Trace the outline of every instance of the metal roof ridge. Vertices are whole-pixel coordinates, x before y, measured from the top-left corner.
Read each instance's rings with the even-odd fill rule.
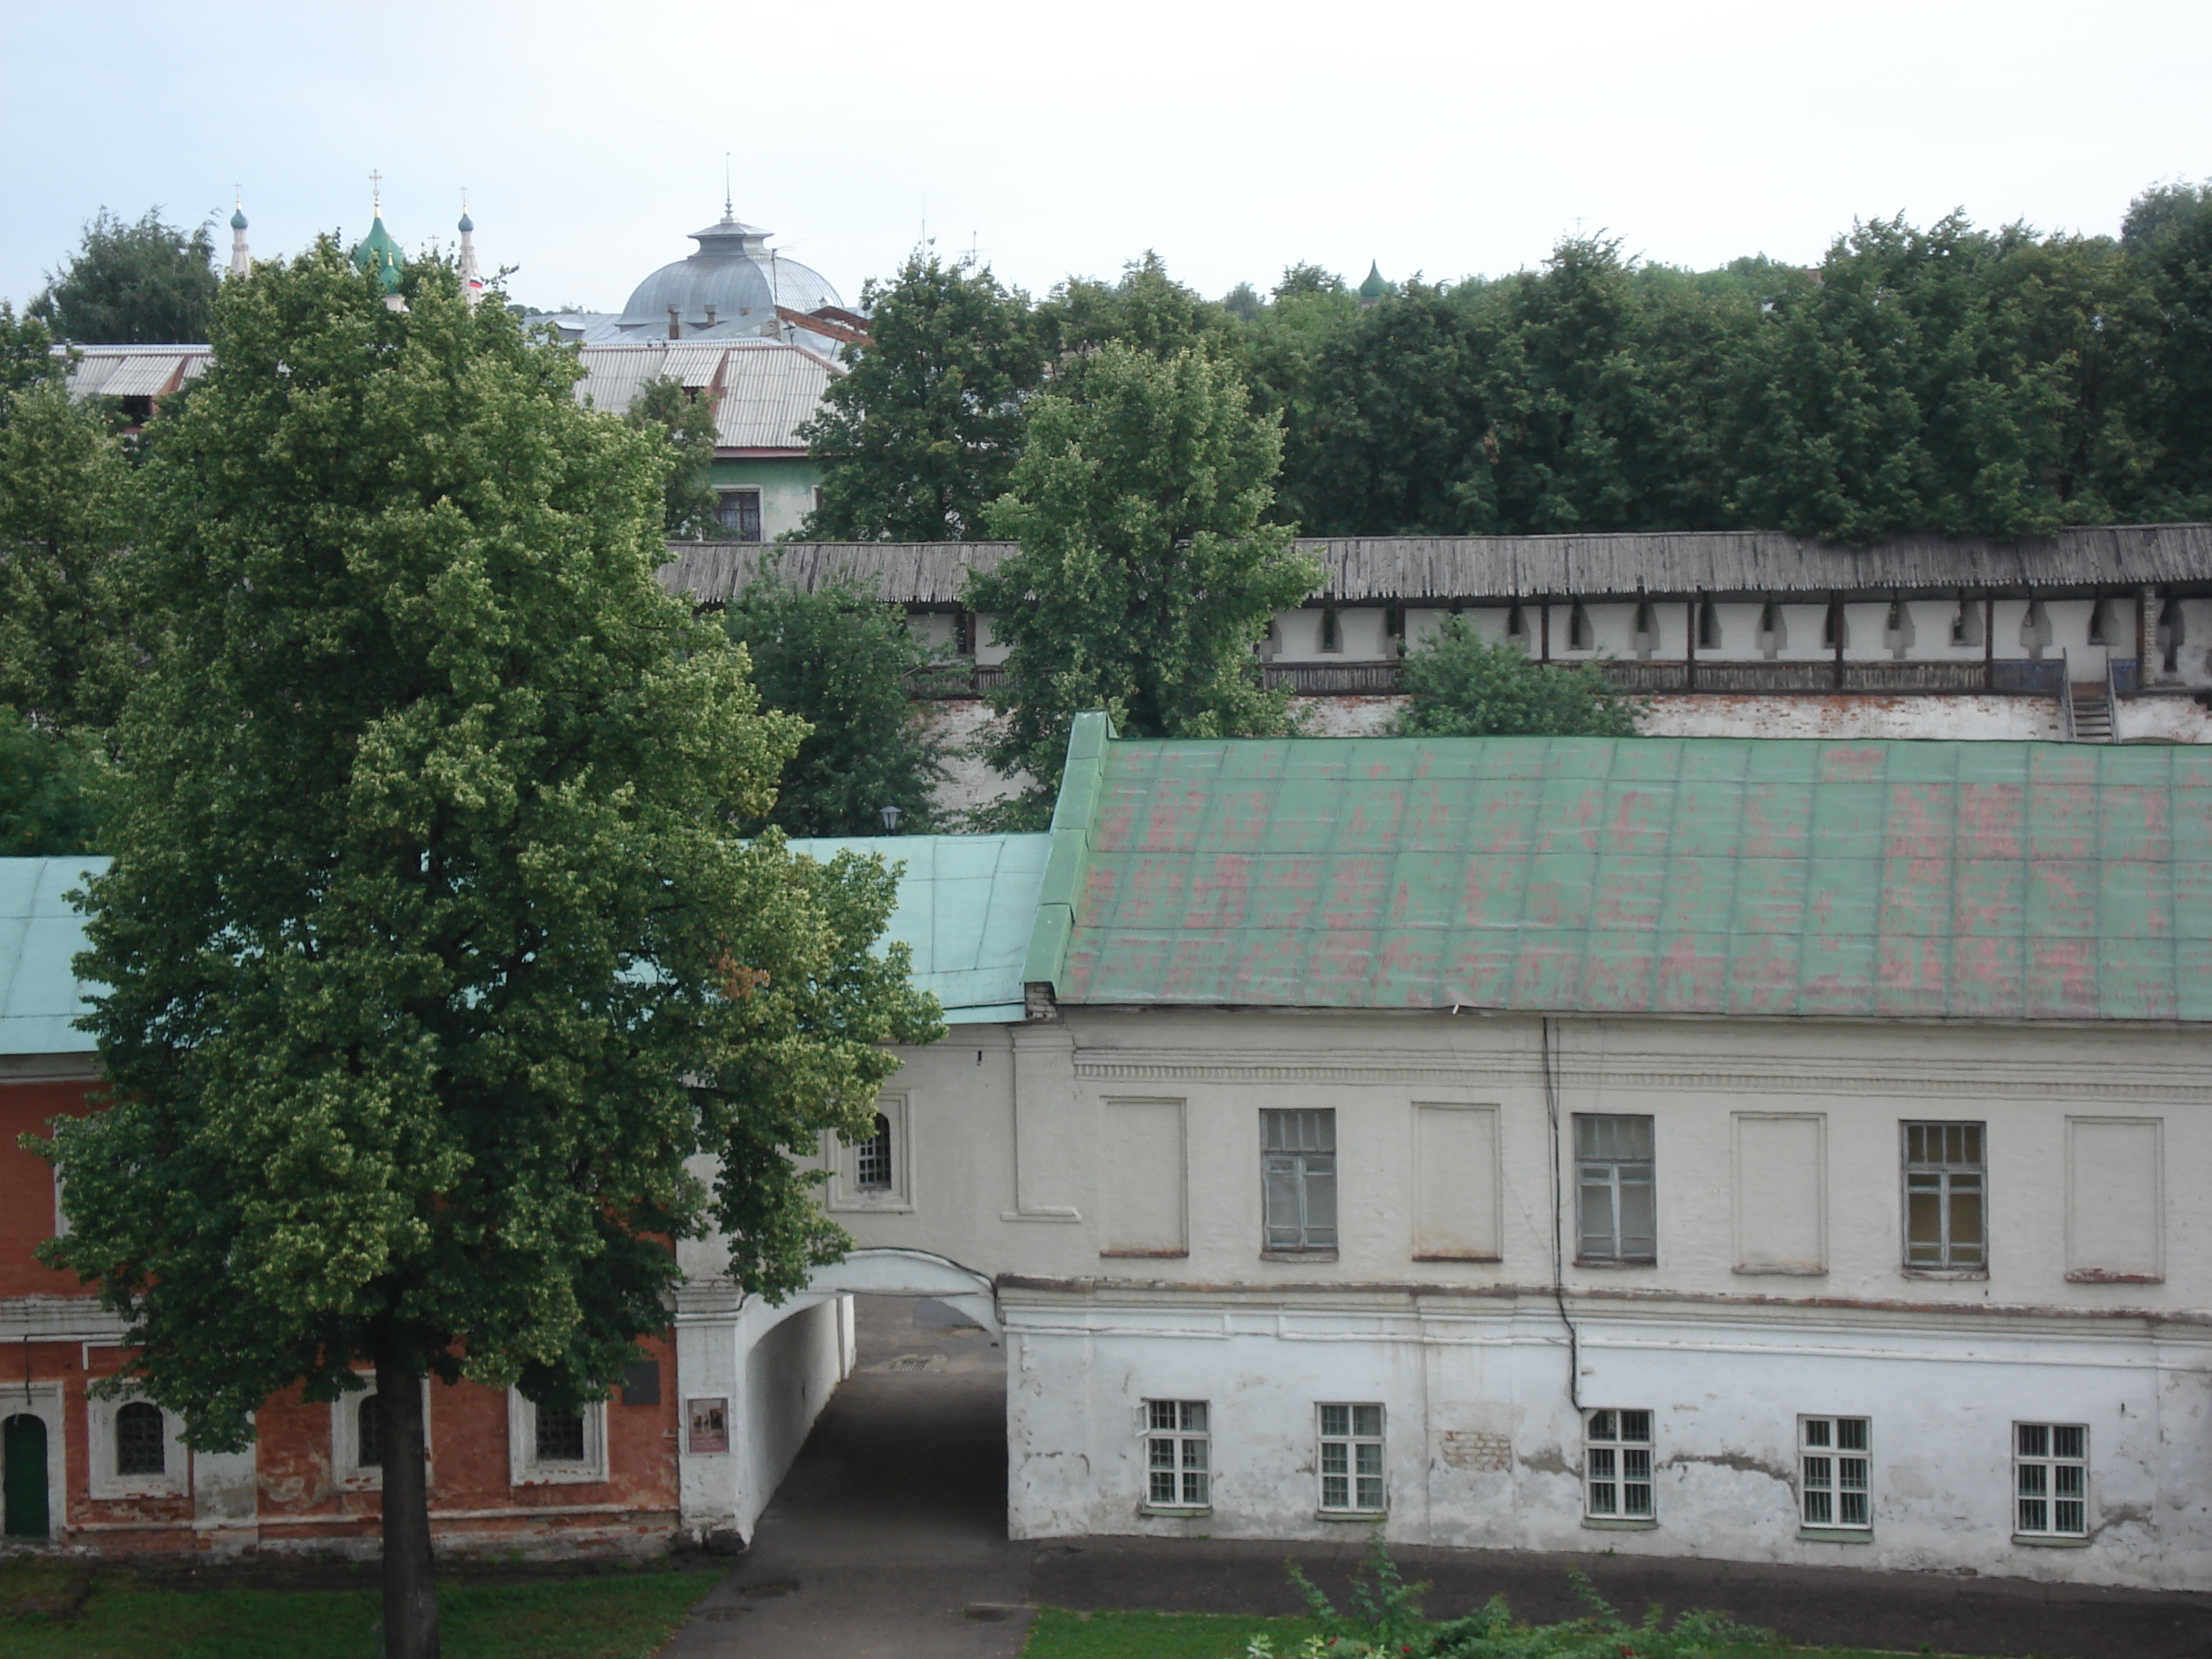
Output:
[[[1068,754],[1060,781],[1051,826],[1052,847],[1039,891],[1030,947],[1022,974],[1024,984],[1051,983],[1058,995],[1072,935],[1073,918],[1088,872],[1091,837],[1104,794],[1103,782],[1108,745],[1118,737],[1108,713],[1093,711],[1078,714],[1071,723]]]

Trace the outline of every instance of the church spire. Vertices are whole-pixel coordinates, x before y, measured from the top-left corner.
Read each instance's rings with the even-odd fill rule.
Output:
[[[248,222],[242,210],[242,194],[234,191],[234,210],[229,222],[233,234],[233,246],[227,275],[229,279],[243,278],[251,273],[251,259],[246,234]]]
[[[467,210],[466,190],[464,186],[462,212],[458,227],[459,234],[459,273],[466,299],[472,305],[480,298],[484,287],[473,245],[473,222]]]

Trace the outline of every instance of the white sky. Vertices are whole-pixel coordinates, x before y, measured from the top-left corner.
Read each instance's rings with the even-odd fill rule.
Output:
[[[1239,4],[1201,0],[1079,8],[963,0],[866,0],[839,8],[643,0],[629,5],[392,1],[368,6],[112,1],[93,13],[34,0],[0,0],[9,92],[0,108],[0,295],[26,301],[103,204],[130,217],[158,202],[173,222],[228,211],[240,185],[258,256],[298,250],[320,228],[366,228],[371,168],[383,172],[386,224],[407,247],[451,237],[465,184],[484,265],[514,264],[516,298],[618,310],[637,280],[693,247],[684,234],[720,216],[725,149],[732,152],[738,211],[856,301],[864,277],[890,273],[927,228],[946,252],[976,246],[1003,277],[1040,294],[1068,272],[1107,276],[1148,247],[1209,295],[1308,259],[1358,280],[1372,257],[1388,276],[1494,274],[1539,263],[1563,231],[1608,229],[1647,258],[1704,268],[1749,252],[1810,264],[1853,219],[1903,211],[1919,222],[1961,205],[1978,222],[2110,232],[2134,193],[2157,179],[2212,177],[2212,7],[2201,0],[1861,0],[1848,7],[1779,3]]]

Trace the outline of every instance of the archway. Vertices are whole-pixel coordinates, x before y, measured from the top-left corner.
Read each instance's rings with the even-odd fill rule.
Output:
[[[51,1515],[48,1488],[47,1426],[41,1417],[25,1413],[8,1417],[0,1427],[0,1462],[4,1467],[4,1536],[45,1539],[51,1535]]]

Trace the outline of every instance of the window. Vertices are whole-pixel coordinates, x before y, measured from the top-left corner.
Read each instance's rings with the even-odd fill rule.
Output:
[[[1848,622],[1843,603],[1832,602],[1824,614],[1822,644],[1823,647],[1839,650],[1849,648]]]
[[[1583,1264],[1615,1265],[1648,1264],[1656,1261],[1656,1212],[1653,1172],[1654,1119],[1648,1115],[1574,1115],[1576,1146],[1578,1218],[1577,1261]]]
[[[2015,1424],[2015,1533],[2021,1536],[2087,1537],[2087,1428],[2081,1425]]]
[[[586,1458],[586,1426],[582,1413],[558,1411],[541,1406],[535,1408],[536,1460],[542,1463],[581,1463]]]
[[[1585,1477],[1587,1516],[1593,1518],[1648,1520],[1653,1516],[1651,1431],[1652,1414],[1650,1411],[1603,1409],[1589,1412],[1586,1421]]]
[[[161,1408],[147,1401],[131,1401],[118,1407],[114,1417],[115,1473],[119,1476],[161,1475],[166,1472],[165,1431]]]
[[[380,1414],[376,1395],[371,1394],[358,1401],[356,1408],[356,1434],[354,1462],[357,1468],[381,1469],[382,1462],[380,1445]]]
[[[1145,1401],[1148,1472],[1147,1503],[1153,1507],[1200,1509],[1211,1507],[1209,1406],[1206,1401],[1154,1400]]]
[[[823,1139],[823,1158],[832,1176],[825,1190],[825,1206],[831,1211],[890,1210],[906,1211],[913,1209],[908,1099],[904,1094],[878,1096],[867,1136],[848,1143],[838,1132],[826,1132]]]
[[[515,1389],[508,1390],[508,1441],[511,1483],[516,1486],[602,1482],[608,1479],[605,1401],[588,1402],[578,1412],[564,1412],[540,1407]]]
[[[759,543],[762,539],[761,497],[757,489],[720,490],[714,516],[717,526],[725,532],[728,539],[746,543]]]
[[[1581,600],[1576,600],[1571,607],[1568,626],[1568,646],[1572,650],[1588,650],[1593,647],[1593,631],[1588,613]]]
[[[1984,1126],[1978,1122],[1908,1122],[1902,1125],[1905,1220],[1905,1266],[1907,1271],[1983,1273],[1986,1272]]]
[[[1319,1407],[1320,1507],[1323,1511],[1377,1515],[1386,1510],[1383,1466],[1383,1407],[1379,1404],[1323,1404]]]
[[[1319,649],[1322,653],[1340,653],[1343,649],[1340,620],[1335,607],[1328,606],[1322,610],[1320,624]]]
[[[888,1191],[891,1186],[891,1130],[888,1117],[879,1111],[873,1118],[874,1133],[855,1149],[855,1187],[861,1191]]]
[[[1801,1417],[1802,1519],[1808,1528],[1868,1528],[1871,1526],[1869,1490],[1870,1452],[1869,1419],[1845,1417]]]
[[[1720,649],[1723,642],[1717,608],[1711,602],[1705,601],[1698,605],[1698,645],[1699,649]]]
[[[1334,1109],[1262,1109],[1264,1230],[1266,1253],[1334,1254],[1338,1246]]]

